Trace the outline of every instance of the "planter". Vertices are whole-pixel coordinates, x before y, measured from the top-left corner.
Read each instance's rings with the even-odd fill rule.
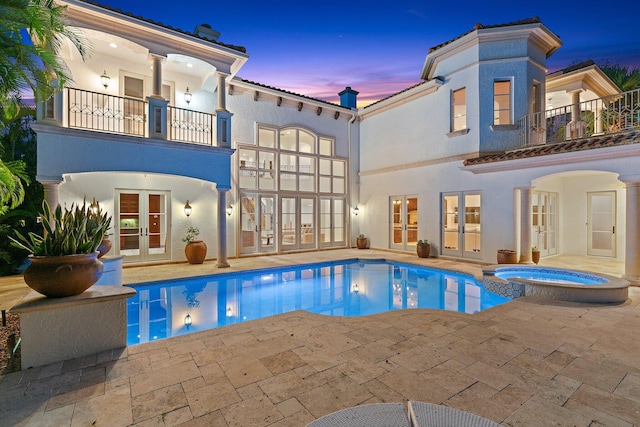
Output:
[[[416,246],[417,253],[418,257],[423,258],[428,258],[430,254],[430,244],[422,244]]]
[[[357,240],[357,248],[360,249],[367,249],[367,247],[368,239],[365,237],[358,237]]]
[[[536,265],[539,263],[540,259],[540,251],[532,251],[532,260]]]
[[[112,246],[112,242],[109,240],[108,236],[105,235],[100,245],[97,249],[98,253],[99,251],[98,258],[102,258],[103,256],[109,252]]]
[[[516,251],[510,250],[502,249],[497,251],[497,260],[498,264],[517,264],[517,255]]]
[[[187,244],[185,247],[185,254],[187,259],[190,264],[202,264],[206,258],[207,248],[206,244],[202,240],[197,240]]]
[[[81,294],[99,280],[104,268],[103,263],[97,259],[98,252],[87,254],[81,254],[61,256],[30,256],[31,264],[25,271],[24,280],[29,287],[50,298],[56,298],[72,296]]]

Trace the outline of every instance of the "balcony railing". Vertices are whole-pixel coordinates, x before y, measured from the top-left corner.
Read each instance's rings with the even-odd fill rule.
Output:
[[[142,100],[117,96],[71,88],[66,88],[66,94],[67,98],[66,102],[69,127],[142,137],[148,137],[148,116],[149,104]],[[214,145],[214,118],[211,114],[167,106],[167,140],[208,145]],[[53,112],[46,116],[53,117]]]
[[[213,118],[212,114],[183,109],[169,106],[167,114],[168,118],[169,139],[175,141],[189,142],[201,144],[212,145],[213,137]]]
[[[67,88],[68,98],[68,119],[69,127],[138,136],[145,136],[147,104],[141,100],[116,96],[70,88]]]
[[[524,116],[518,122],[520,133],[520,147],[559,142],[580,138],[614,133],[629,129],[640,128],[640,89],[578,103]]]

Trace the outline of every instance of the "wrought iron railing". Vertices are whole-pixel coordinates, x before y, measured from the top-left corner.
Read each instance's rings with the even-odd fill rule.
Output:
[[[144,136],[146,128],[146,113],[147,109],[146,102],[136,99],[121,97],[100,93],[71,88],[67,88],[68,104],[68,121],[69,127],[123,134],[138,136]]]
[[[169,132],[169,139],[176,141],[188,142],[200,144],[213,145],[213,115],[209,113],[205,113],[189,110],[169,106],[167,111]]]
[[[553,109],[525,116],[518,120],[520,141],[520,147],[550,143],[554,143],[579,138],[614,133],[629,129],[640,128],[640,89],[631,91]]]

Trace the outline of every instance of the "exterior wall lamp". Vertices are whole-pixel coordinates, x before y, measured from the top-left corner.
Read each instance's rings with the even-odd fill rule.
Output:
[[[231,216],[233,211],[233,206],[230,204],[228,204],[226,208],[226,214],[229,216]]]
[[[192,318],[189,313],[185,316],[184,323],[188,331],[189,328],[192,324]]]
[[[94,196],[93,201],[89,206],[89,209],[91,213],[95,215],[98,214],[100,207]]]
[[[100,78],[101,80],[102,85],[104,86],[105,90],[107,89],[110,83],[110,78],[107,74],[105,69],[104,71]]]
[[[359,212],[359,208],[356,206],[353,210],[353,214],[356,216],[358,216]]]
[[[184,207],[184,212],[187,217],[189,217],[190,216],[192,212],[192,208],[190,204],[189,205],[189,200],[187,200]]]
[[[185,102],[189,105],[192,99],[192,93],[190,93],[189,88],[188,86],[184,94],[184,98]]]

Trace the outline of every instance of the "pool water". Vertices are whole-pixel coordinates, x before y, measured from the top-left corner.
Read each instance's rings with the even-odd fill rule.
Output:
[[[511,278],[519,278],[521,279],[560,284],[568,284],[591,285],[601,284],[605,282],[605,279],[590,275],[579,275],[560,272],[538,271],[533,269],[529,270],[515,270],[511,271],[507,269],[503,271],[496,270],[495,276],[503,280],[507,280]]]
[[[452,272],[383,261],[362,261],[354,260],[221,274],[202,277],[132,285],[138,293],[128,300],[128,346],[214,328],[297,310],[335,316],[362,316],[394,310],[417,308],[428,308],[473,313],[493,307],[510,300],[485,290],[473,277]]]

